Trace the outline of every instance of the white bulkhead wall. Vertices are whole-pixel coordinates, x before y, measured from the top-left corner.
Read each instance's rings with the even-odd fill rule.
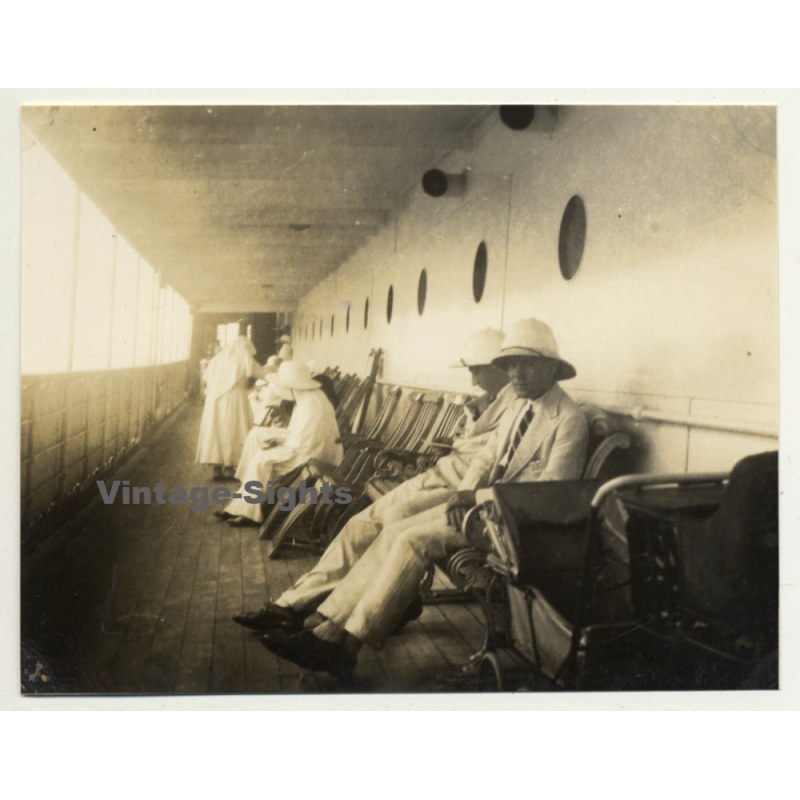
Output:
[[[577,399],[622,408],[642,407],[664,413],[777,425],[778,371],[776,161],[774,155],[774,110],[761,108],[693,107],[562,107],[554,134],[510,131],[494,116],[477,132],[474,147],[437,166],[449,172],[467,171],[468,183],[465,197],[433,199],[416,190],[405,207],[365,247],[298,304],[296,357],[363,375],[370,347],[385,349],[383,376],[386,381],[468,391],[469,376],[447,367],[458,356],[460,344],[471,331],[487,326],[503,328],[523,317],[536,316],[552,325],[564,356],[576,365],[579,377],[562,385]],[[642,467],[655,470],[728,469],[740,455],[776,448],[775,439],[656,423],[635,424],[643,443]],[[566,203],[576,193],[584,199],[587,216],[586,244],[580,269],[573,281],[564,281],[558,263],[559,228]],[[487,243],[488,269],[483,299],[476,305],[472,295],[473,261],[480,241]],[[417,313],[417,285],[421,269],[427,270],[427,301],[422,317]],[[385,320],[388,286],[394,290],[392,322]],[[305,325],[316,322],[315,339],[303,337]],[[351,302],[350,331],[345,333],[345,303]],[[363,329],[364,299],[370,302],[368,329]],[[330,336],[330,314],[335,313],[335,336]]]

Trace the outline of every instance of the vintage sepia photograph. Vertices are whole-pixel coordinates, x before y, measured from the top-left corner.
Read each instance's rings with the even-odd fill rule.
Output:
[[[24,105],[21,109],[20,682],[23,695],[317,695],[766,691],[779,689],[778,370],[778,134],[774,104],[194,105]]]

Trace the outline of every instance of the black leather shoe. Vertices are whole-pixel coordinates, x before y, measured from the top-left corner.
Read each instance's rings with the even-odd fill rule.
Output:
[[[353,675],[356,664],[356,658],[347,654],[341,645],[324,641],[316,637],[310,629],[295,635],[291,635],[278,631],[268,634],[261,639],[262,644],[273,653],[307,670],[328,672],[340,680],[349,680]]]
[[[225,521],[230,525],[236,527],[256,526],[260,526],[261,523],[253,520],[247,517],[241,516],[232,516]]]
[[[233,515],[221,509],[218,509],[213,512],[213,515],[222,520],[226,520],[230,519]]]
[[[392,633],[395,634],[399,633],[406,625],[420,617],[423,611],[423,604],[421,599],[418,595],[408,607],[394,629]]]
[[[283,607],[272,604],[267,604],[257,612],[248,612],[233,616],[232,620],[246,628],[265,632],[280,630],[293,633],[301,631],[306,615],[287,607]]]

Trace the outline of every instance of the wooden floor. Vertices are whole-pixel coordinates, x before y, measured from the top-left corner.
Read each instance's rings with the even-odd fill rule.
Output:
[[[266,597],[276,598],[315,562],[318,555],[287,547],[279,559],[267,559],[267,542],[259,542],[257,528],[232,528],[212,515],[214,507],[199,513],[184,505],[104,505],[99,497],[72,522],[51,536],[24,564],[22,576],[22,690],[29,693],[168,694],[312,693],[329,691],[400,692],[443,691],[441,678],[456,671],[483,641],[479,609],[474,605],[426,606],[421,618],[408,626],[379,652],[363,648],[352,686],[338,688],[331,680],[308,673],[272,655],[260,643],[260,637],[230,621],[233,613],[260,608]],[[209,486],[207,468],[193,462],[201,409],[186,404],[164,430],[115,476],[135,486]]]

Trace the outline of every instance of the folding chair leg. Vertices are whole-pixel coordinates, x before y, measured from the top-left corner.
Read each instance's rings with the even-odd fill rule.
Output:
[[[291,529],[296,525],[301,516],[314,506],[302,504],[297,506],[288,513],[276,532],[272,537],[268,549],[268,558],[273,559],[277,558],[282,545],[287,544],[297,544],[297,541],[290,538]]]

